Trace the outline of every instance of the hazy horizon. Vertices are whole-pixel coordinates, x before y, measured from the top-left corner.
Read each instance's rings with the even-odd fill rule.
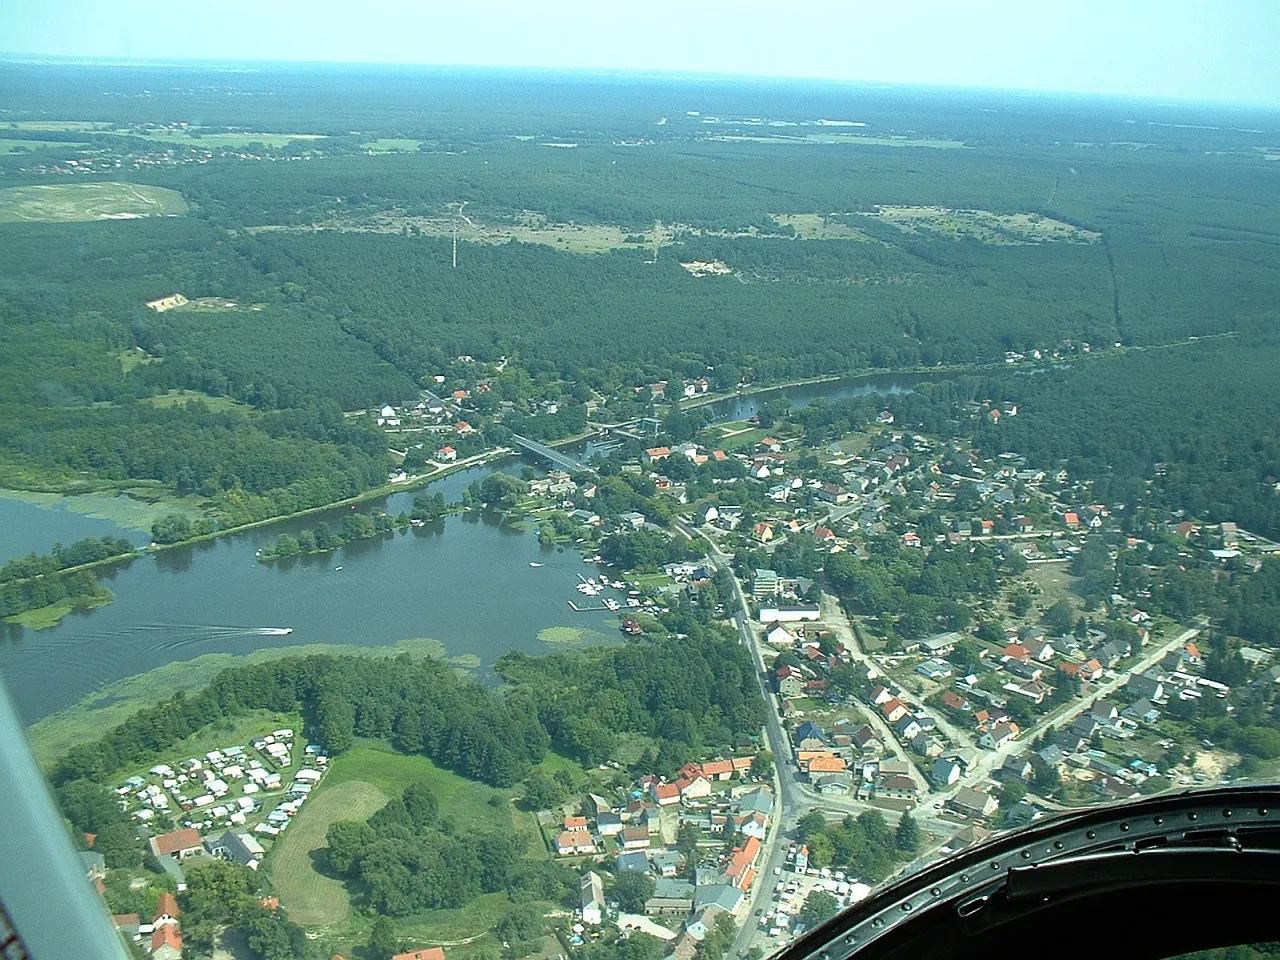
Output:
[[[70,0],[56,11],[34,0],[14,0],[0,8],[0,31],[8,59],[40,59],[169,65],[234,63],[329,64],[466,69],[498,69],[736,78],[1102,97],[1271,108],[1280,106],[1280,61],[1269,48],[1280,33],[1280,5],[1263,0],[1134,0],[1120,6],[1100,0],[1081,0],[1069,5],[980,0],[961,5],[937,0],[905,0],[891,9],[858,0],[798,0],[784,11],[763,0],[710,0],[693,8],[670,0],[654,0],[642,10],[605,7],[583,0],[542,3],[478,0],[463,6],[371,0],[356,10],[330,0],[228,0],[212,11],[148,0],[133,0],[105,9],[90,0]]]

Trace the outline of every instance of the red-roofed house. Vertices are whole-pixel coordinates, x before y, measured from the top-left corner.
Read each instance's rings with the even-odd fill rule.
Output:
[[[584,830],[588,829],[588,822],[586,818],[582,816],[565,817],[564,826],[565,831]]]
[[[1079,527],[1080,521],[1077,512],[1068,512],[1064,514],[1063,519],[1066,526],[1073,528]]]
[[[710,780],[717,780],[721,781],[728,780],[732,777],[734,770],[734,763],[729,760],[713,760],[702,764],[701,774]]]
[[[457,460],[457,452],[455,448],[446,445],[439,448],[436,455],[438,460],[442,462],[452,462]]]
[[[194,829],[186,829],[157,836],[150,839],[149,843],[152,854],[157,857],[164,856],[171,856],[180,859],[202,851],[203,847],[201,837],[198,831]]]
[[[393,955],[392,960],[445,960],[445,955],[443,949],[439,947],[432,947]]]
[[[895,697],[892,697],[880,705],[880,710],[885,719],[890,723],[895,723],[909,712],[907,707],[899,700]]]
[[[1025,663],[1030,661],[1031,657],[1031,653],[1025,646],[1020,643],[1013,643],[1006,646],[1002,652],[1002,659],[1006,659],[1017,660]]]
[[[944,705],[955,710],[967,710],[969,706],[967,700],[951,690],[947,690],[943,694],[941,699]]]
[[[597,852],[595,842],[589,831],[584,830],[566,830],[559,834],[556,842],[558,854],[563,856],[567,855],[590,854]]]
[[[705,777],[701,775],[689,779],[681,778],[676,784],[679,789],[681,797],[685,799],[709,796],[712,792],[710,781]]]
[[[659,806],[676,804],[680,802],[680,788],[675,784],[660,783],[652,786],[651,793],[654,799]]]
[[[645,452],[645,462],[650,464],[658,462],[671,456],[671,448],[663,446],[647,449]]]
[[[755,837],[749,837],[743,846],[734,851],[730,863],[725,871],[732,884],[739,889],[748,890],[755,875],[754,867],[761,849],[761,842]]]
[[[173,895],[167,891],[158,898],[152,922],[155,927],[166,925],[178,925],[181,911]]]
[[[177,927],[169,924],[155,929],[152,935],[150,953],[153,960],[180,960],[183,948],[183,943],[181,935]]]

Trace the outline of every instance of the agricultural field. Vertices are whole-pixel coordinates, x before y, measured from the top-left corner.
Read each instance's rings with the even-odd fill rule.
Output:
[[[380,138],[361,144],[364,148],[374,154],[397,153],[410,153],[415,152],[420,148],[422,141],[414,139],[400,138]]]
[[[281,147],[293,141],[325,139],[323,135],[307,133],[289,133],[285,134],[250,132],[204,133],[198,130],[155,129],[139,131],[122,131],[134,136],[166,143],[177,143],[193,146],[232,149],[245,146],[251,143],[259,143],[269,147]]]
[[[180,215],[187,211],[187,204],[177,191],[161,187],[121,182],[83,183],[40,185],[13,187],[0,190],[0,222],[64,222],[131,219],[158,216]]]

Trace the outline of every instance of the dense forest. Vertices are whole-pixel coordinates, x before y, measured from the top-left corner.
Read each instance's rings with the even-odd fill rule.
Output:
[[[618,734],[634,731],[663,738],[692,753],[755,735],[762,720],[762,708],[748,655],[730,638],[690,621],[688,639],[535,658],[512,654],[501,662],[507,687],[498,692],[457,676],[451,668],[435,660],[387,659],[311,656],[228,670],[195,695],[181,695],[142,711],[95,742],[77,746],[55,766],[51,779],[59,785],[82,779],[105,783],[121,768],[147,760],[215,720],[254,709],[303,710],[312,736],[334,754],[344,752],[357,736],[387,740],[404,752],[425,754],[440,765],[494,786],[510,786],[523,778],[551,745],[588,763],[608,755]]]
[[[346,412],[415,398],[429,376],[461,377],[458,357],[507,362],[476,410],[500,443],[506,429],[545,439],[580,431],[593,396],[618,416],[644,414],[632,390],[651,381],[711,375],[721,387],[859,370],[976,363],[1078,343],[1152,345],[1229,331],[1256,336],[1274,327],[1280,222],[1269,198],[1275,169],[1259,160],[1250,126],[1145,124],[1137,151],[1131,117],[1113,104],[1019,106],[1011,115],[982,95],[904,97],[779,85],[748,89],[708,82],[602,80],[594,93],[532,77],[501,103],[483,79],[449,72],[377,70],[357,89],[326,73],[281,69],[173,88],[149,69],[2,67],[27,100],[14,105],[12,119],[83,118],[107,125],[91,132],[0,128],[0,135],[118,158],[132,181],[177,189],[189,207],[183,216],[85,222],[0,222],[0,484],[57,491],[142,481],[205,498],[205,510],[225,527],[334,501],[381,483],[392,463],[383,434]],[[1274,450],[1246,433],[1266,407],[1223,423],[1214,410],[1267,403],[1254,388],[1274,356],[1233,357],[1204,345],[1200,360],[1172,352],[1073,371],[999,387],[1030,413],[1006,432],[1039,458],[1084,461],[1116,455],[1112,472],[1137,478],[1155,459],[1173,463],[1160,488],[1196,513],[1227,508],[1247,524],[1275,531],[1274,505],[1250,478],[1273,475]],[[646,243],[585,255],[555,243],[465,243],[455,271],[448,238],[371,225],[373,217],[440,217],[465,199],[469,216],[498,227],[526,218],[647,235],[659,221],[672,242],[654,257]],[[762,143],[743,118],[766,115],[811,124],[815,111],[865,116],[871,139]],[[198,130],[185,142],[151,140],[145,124],[199,116],[210,134],[231,130],[323,134],[317,139],[204,154]],[[0,156],[0,186],[70,182],[35,152]],[[1153,429],[1124,442],[1125,424],[1088,432],[1132,400],[1150,410]],[[362,144],[379,136],[414,138],[417,151],[369,156]],[[732,275],[694,278],[679,263],[718,259]],[[1163,399],[1194,381],[1197,416]],[[158,313],[144,304],[176,292],[199,303]],[[957,149],[882,145],[883,138],[906,134]],[[714,130],[686,116],[689,103],[718,111]],[[1071,243],[1037,231],[1047,221],[1083,232]],[[532,416],[529,401],[567,400],[556,414]],[[96,99],[86,118],[85,85],[122,93]],[[887,205],[916,211],[917,220],[886,219]],[[815,218],[817,235],[795,228],[795,216]],[[577,143],[574,150],[546,150],[547,140]],[[81,180],[120,179],[116,168]]]

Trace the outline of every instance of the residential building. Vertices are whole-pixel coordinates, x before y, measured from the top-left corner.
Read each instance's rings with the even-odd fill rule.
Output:
[[[1000,806],[997,799],[991,795],[969,787],[961,787],[947,805],[955,812],[970,819],[985,819],[993,816]]]
[[[165,925],[154,929],[151,938],[150,955],[153,960],[180,960],[183,949],[183,942],[179,928],[171,925]]]
[[[915,800],[917,793],[915,781],[909,776],[895,774],[883,775],[876,781],[876,795],[881,798],[911,800]]]
[[[556,845],[558,854],[563,856],[587,854],[594,854],[597,849],[595,841],[589,832],[585,830],[562,831],[557,838]]]
[[[930,772],[930,779],[935,787],[942,788],[953,785],[960,780],[962,773],[961,765],[954,758],[939,758],[934,763]]]
[[[158,857],[170,856],[177,859],[181,859],[204,852],[203,841],[198,831],[194,829],[184,829],[150,838],[149,845],[152,855]]]
[[[391,960],[445,960],[445,955],[443,949],[439,947],[432,947],[430,948],[420,949],[394,955]]]
[[[658,878],[655,883],[654,893],[645,903],[645,914],[652,916],[684,916],[692,912],[694,905],[695,886],[687,881],[669,878]]]
[[[797,728],[794,735],[794,742],[797,750],[819,750],[826,746],[827,742],[826,737],[821,728],[814,721],[806,721]]]
[[[651,838],[648,830],[643,827],[626,827],[621,834],[621,842],[624,850],[637,850],[649,848]]]
[[[602,879],[595,871],[588,871],[581,879],[581,916],[583,924],[598,925],[602,923],[604,914],[605,902]]]

